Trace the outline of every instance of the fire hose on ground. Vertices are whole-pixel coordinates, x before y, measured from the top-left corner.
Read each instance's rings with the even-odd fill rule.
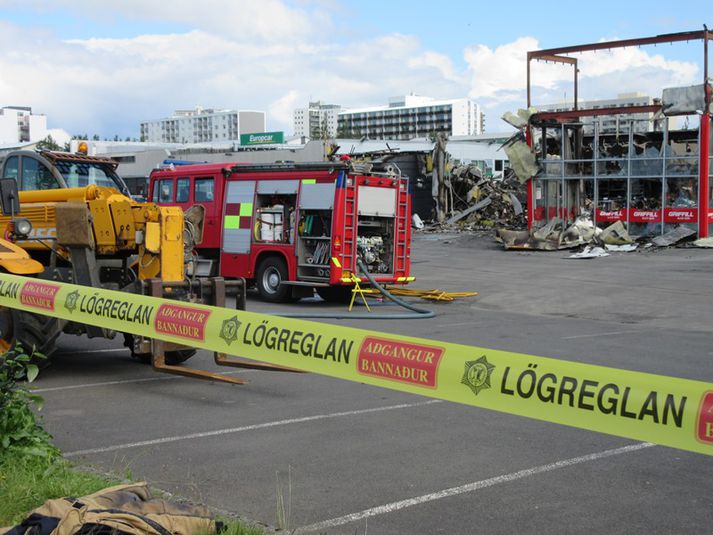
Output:
[[[383,286],[378,283],[369,272],[367,267],[363,262],[361,258],[357,258],[357,263],[362,273],[374,288],[375,288],[386,298],[398,305],[413,312],[407,313],[389,314],[369,313],[344,313],[340,314],[328,313],[274,313],[274,315],[293,318],[310,318],[353,319],[386,319],[390,320],[405,319],[423,319],[435,317],[437,315],[433,311],[417,307],[395,296],[391,293]]]

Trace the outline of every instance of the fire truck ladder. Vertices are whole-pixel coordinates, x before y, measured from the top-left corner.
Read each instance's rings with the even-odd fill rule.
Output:
[[[405,272],[408,252],[407,235],[410,223],[408,206],[409,204],[408,177],[403,177],[399,179],[399,184],[397,213],[395,235],[395,256],[396,264],[393,271]]]
[[[350,177],[345,172],[344,176],[344,187],[345,191],[344,198],[344,230],[342,244],[341,261],[344,271],[356,272],[354,262],[356,246],[356,240],[358,228],[358,215],[356,212],[357,190],[356,177]]]

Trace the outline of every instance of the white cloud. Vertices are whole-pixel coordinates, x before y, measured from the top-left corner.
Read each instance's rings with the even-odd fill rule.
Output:
[[[294,90],[290,90],[290,91],[276,100],[270,105],[269,110],[270,114],[280,122],[284,124],[292,122],[294,109],[306,106],[300,100],[300,96],[298,92]]]
[[[664,87],[688,85],[697,83],[700,76],[698,66],[690,62],[669,60],[658,54],[652,54],[645,48],[628,48],[598,51],[576,55],[579,61],[579,90],[580,100],[614,98],[620,93],[639,91],[658,98]],[[493,120],[507,110],[524,106],[526,102],[527,72],[527,52],[542,48],[534,37],[522,37],[493,49],[482,44],[465,48],[464,55],[471,77],[470,96],[479,102],[489,113],[489,125],[498,124]],[[563,101],[565,96],[570,103],[573,96],[573,66],[532,61],[531,66],[531,85],[534,105]]]
[[[423,54],[408,61],[408,66],[414,68],[420,68],[422,67],[435,69],[440,76],[446,80],[459,83],[463,83],[465,78],[461,73],[457,73],[451,60],[447,55],[434,52],[426,52]]]
[[[537,48],[537,40],[531,37],[522,37],[511,43],[506,44],[493,49],[483,44],[467,47],[464,52],[464,57],[472,74],[470,96],[476,99],[484,97],[497,98],[502,92],[518,91],[524,87],[526,79],[526,51]]]
[[[38,10],[61,9],[96,17],[121,17],[176,23],[175,32],[112,39],[101,35],[86,39],[60,40],[47,30],[21,28],[0,21],[0,105],[31,105],[36,112],[47,114],[50,127],[61,126],[72,133],[98,133],[103,136],[137,136],[140,121],[169,115],[174,110],[200,104],[207,107],[268,110],[268,128],[292,131],[292,109],[318,99],[351,107],[385,104],[389,96],[413,93],[442,98],[456,98],[469,95],[486,109],[488,130],[500,130],[499,116],[506,110],[525,105],[526,51],[540,48],[535,37],[523,37],[493,48],[481,44],[468,47],[462,52],[467,66],[459,68],[448,55],[425,48],[416,36],[397,33],[356,38],[346,42],[328,41],[337,23],[329,17],[331,0],[306,0],[290,5],[280,0],[227,2],[205,0],[198,11],[189,0],[176,0],[168,10],[163,4],[141,0],[90,2],[86,0],[58,0],[51,5],[35,0],[4,0],[4,5],[36,5]],[[657,96],[661,87],[694,83],[698,73],[695,64],[669,60],[641,49],[627,49],[608,53],[602,52],[581,59],[581,98],[604,98],[625,91],[648,91]],[[564,94],[572,77],[571,67],[532,63],[535,100]]]
[[[45,12],[57,11],[105,21],[119,16],[128,20],[178,24],[241,40],[268,40],[273,42],[292,43],[296,40],[315,40],[315,36],[329,35],[331,23],[325,4],[320,2],[302,3],[302,7],[292,7],[282,0],[202,0],[198,6],[194,0],[173,0],[168,4],[164,2],[139,0],[55,0],[49,4],[43,0],[5,0],[3,5],[30,8]]]
[[[467,78],[458,73],[446,56],[425,51],[416,37],[399,34],[382,35],[342,45],[317,42],[256,42],[243,36],[233,37],[195,29],[187,32],[158,35],[142,35],[131,38],[97,38],[44,42],[53,54],[43,56],[35,38],[27,34],[21,46],[9,46],[13,39],[7,38],[8,47],[18,50],[17,55],[0,58],[0,69],[13,83],[0,90],[0,101],[26,102],[47,113],[50,120],[76,132],[99,132],[103,135],[137,135],[139,121],[168,115],[175,109],[203,105],[217,108],[260,109],[269,111],[269,128],[292,129],[292,107],[306,104],[309,99],[319,99],[348,106],[384,104],[389,96],[412,92],[439,97],[458,97],[467,94]]]

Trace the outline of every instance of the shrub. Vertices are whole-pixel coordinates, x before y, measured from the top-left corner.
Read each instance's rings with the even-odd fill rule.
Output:
[[[0,357],[0,457],[17,456],[34,456],[56,458],[61,454],[51,442],[51,436],[41,427],[39,418],[33,410],[33,406],[40,410],[44,400],[39,396],[31,393],[27,385],[37,378],[39,369],[35,362],[46,357],[37,353],[29,355],[19,345]]]

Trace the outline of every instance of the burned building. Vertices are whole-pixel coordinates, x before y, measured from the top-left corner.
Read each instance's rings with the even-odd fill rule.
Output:
[[[706,30],[663,35],[649,38],[608,42],[528,52],[528,109],[531,105],[530,61],[537,60],[568,64],[574,68],[574,104],[570,110],[534,113],[528,117],[527,138],[536,159],[537,172],[528,185],[528,221],[531,227],[542,227],[557,216],[569,223],[586,210],[600,228],[620,220],[632,235],[658,235],[678,226],[687,226],[705,238],[713,229],[713,221],[710,158],[713,151],[710,134],[711,110],[711,88],[708,76],[708,43],[713,34]],[[651,44],[697,40],[703,42],[704,68],[703,83],[692,87],[664,89],[661,97],[646,105],[579,109],[577,99],[577,58],[570,55],[599,50]],[[620,129],[601,128],[601,122],[592,118],[617,118]],[[638,125],[637,114],[650,114],[645,125]]]

